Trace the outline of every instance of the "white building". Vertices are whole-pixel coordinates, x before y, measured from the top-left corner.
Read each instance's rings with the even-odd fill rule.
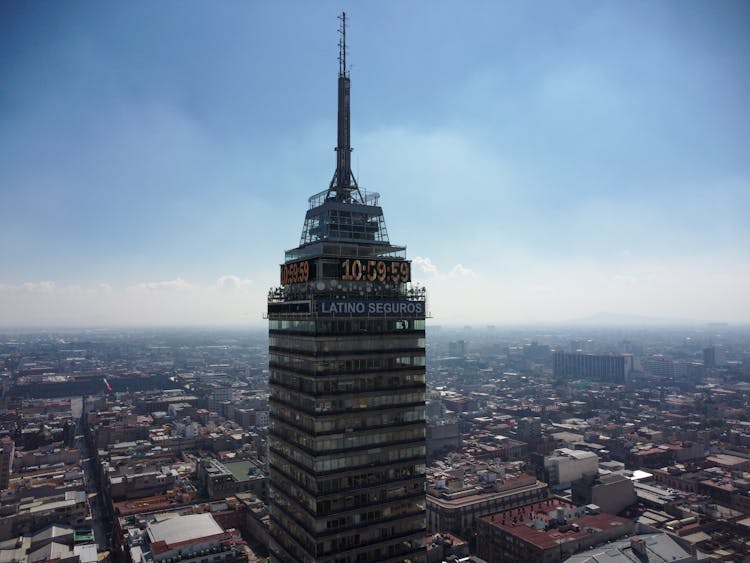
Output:
[[[171,563],[177,561],[181,563],[236,563],[247,559],[243,548],[245,544],[237,530],[224,530],[209,512],[199,514],[175,515],[167,519],[150,523],[144,532],[138,529],[128,530],[127,542],[130,548],[131,560],[135,563]]]
[[[577,480],[586,475],[597,474],[599,459],[597,455],[591,452],[566,448],[561,448],[554,451],[553,455],[545,457],[544,461],[545,471],[547,472],[549,485],[567,484]]]

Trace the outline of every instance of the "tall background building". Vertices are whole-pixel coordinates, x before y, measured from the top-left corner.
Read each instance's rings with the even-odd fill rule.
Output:
[[[378,194],[360,189],[351,171],[350,118],[350,79],[346,63],[346,27],[343,13],[340,27],[338,91],[338,135],[336,171],[327,189],[310,197],[299,246],[286,252],[279,287],[271,291],[268,298],[270,395],[269,463],[270,469],[270,548],[272,561],[330,562],[381,561],[424,561],[425,513],[425,290],[411,286],[411,262],[406,259],[405,247],[390,244]]]
[[[610,354],[606,355],[588,354],[578,352],[570,353],[559,350],[553,353],[553,375],[557,378],[580,378],[617,383],[623,383],[633,368],[633,357],[629,355],[622,355]]]

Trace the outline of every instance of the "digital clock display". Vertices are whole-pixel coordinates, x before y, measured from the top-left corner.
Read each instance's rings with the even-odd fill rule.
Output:
[[[396,283],[405,283],[411,281],[411,265],[409,261],[349,259],[345,259],[340,262],[340,276],[342,280],[349,281],[378,281],[382,282],[389,281]]]
[[[297,283],[304,283],[310,281],[312,278],[312,269],[313,265],[307,260],[292,262],[281,265],[280,277],[280,281],[282,285]]]

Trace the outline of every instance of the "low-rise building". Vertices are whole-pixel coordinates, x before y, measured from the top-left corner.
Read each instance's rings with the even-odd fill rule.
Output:
[[[544,465],[548,480],[547,481],[550,485],[567,484],[580,479],[585,475],[596,475],[598,471],[598,465],[599,459],[597,455],[591,452],[566,448],[556,449],[553,455],[544,458]]]
[[[446,560],[461,561],[469,557],[470,553],[469,542],[448,532],[443,532],[429,536],[426,542],[426,563],[441,563]]]
[[[25,534],[29,534],[51,524],[67,524],[75,527],[86,524],[90,513],[87,497],[85,491],[70,491],[60,495],[47,497],[14,504],[3,505],[0,509],[0,541],[5,540]]]
[[[445,488],[428,488],[427,501],[427,527],[430,532],[448,531],[461,534],[466,528],[473,527],[477,518],[501,510],[526,504],[546,498],[548,493],[547,485],[532,476],[524,474],[517,474],[494,480],[481,486],[477,485],[453,489]]]
[[[552,498],[478,518],[477,523],[477,543],[478,555],[489,563],[554,563],[580,550],[634,533],[633,521],[603,513],[593,513],[585,507],[579,507],[558,499]]]
[[[428,456],[432,456],[440,452],[454,450],[460,447],[461,439],[461,435],[457,419],[450,419],[448,420],[441,420],[428,423],[426,428],[427,448]]]
[[[222,498],[244,492],[252,492],[260,498],[267,499],[267,477],[257,463],[247,460],[223,463],[211,458],[205,458],[200,460],[197,466],[196,476],[201,492],[211,499]]]
[[[631,563],[635,561],[668,561],[674,563],[693,563],[697,561],[692,555],[667,534],[658,533],[638,535],[608,543],[604,546],[590,549],[565,559],[565,563],[598,563],[604,561],[608,563]]]
[[[572,484],[572,500],[575,504],[582,505],[595,504],[604,512],[610,514],[617,514],[626,508],[638,503],[633,481],[622,474],[608,473],[601,475],[587,475]]]
[[[126,543],[132,563],[209,563],[235,563],[247,560],[244,541],[237,530],[231,529],[225,531],[216,521],[210,513],[178,515],[160,521],[152,520],[144,530],[135,527],[128,530]]]

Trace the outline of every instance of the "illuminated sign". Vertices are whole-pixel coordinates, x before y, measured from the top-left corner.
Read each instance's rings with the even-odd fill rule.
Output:
[[[318,300],[315,304],[315,312],[320,315],[343,316],[407,316],[424,317],[426,309],[424,301],[395,300],[379,300],[375,301],[361,300]]]
[[[296,283],[304,283],[309,281],[314,278],[313,271],[314,264],[307,260],[292,262],[281,265],[280,278],[280,283],[284,285]]]

